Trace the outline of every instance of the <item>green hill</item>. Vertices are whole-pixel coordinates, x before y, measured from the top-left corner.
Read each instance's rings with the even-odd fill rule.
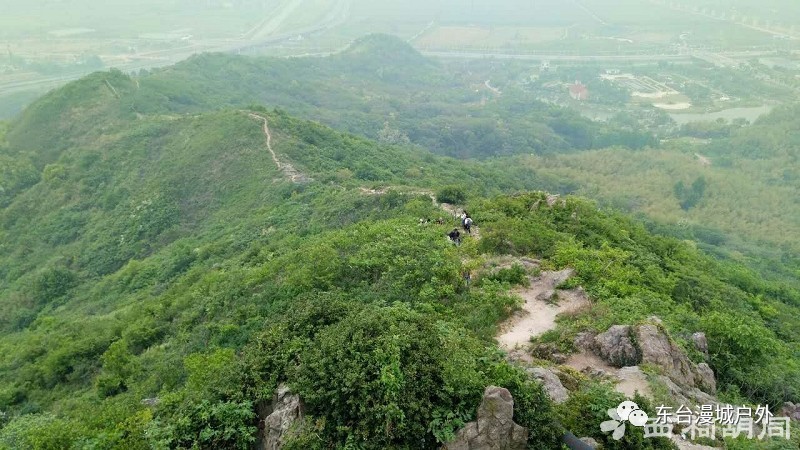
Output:
[[[634,133],[596,124],[572,111],[543,103],[524,91],[514,90],[495,100],[492,95],[468,68],[445,66],[423,57],[405,42],[391,36],[373,35],[358,40],[343,52],[326,58],[255,58],[218,54],[207,54],[193,57],[172,67],[156,70],[141,77],[140,89],[131,101],[131,108],[142,113],[188,113],[223,107],[243,107],[253,103],[279,106],[293,115],[321,122],[338,129],[390,142],[409,140],[437,153],[461,158],[472,157],[484,158],[493,156],[535,152],[545,154],[603,147],[614,144],[641,146],[655,141],[648,133]]]
[[[323,58],[255,58],[221,54],[199,55],[171,67],[140,74],[133,85],[121,78],[116,89],[125,100],[114,113],[122,116],[192,114],[227,108],[244,109],[255,103],[280,108],[289,114],[389,144],[413,144],[435,153],[463,159],[485,159],[515,157],[507,166],[523,166],[561,179],[557,188],[550,184],[542,188],[578,193],[646,217],[659,227],[679,225],[669,232],[677,237],[698,240],[709,250],[751,264],[761,264],[759,260],[783,260],[792,268],[779,276],[791,283],[799,266],[792,254],[781,249],[794,247],[798,210],[794,202],[790,139],[766,142],[786,135],[785,128],[759,124],[744,128],[731,124],[691,124],[675,135],[685,137],[659,143],[652,134],[629,124],[591,122],[574,111],[543,103],[511,81],[521,69],[489,61],[497,78],[509,78],[500,97],[484,87],[483,69],[468,63],[443,63],[424,58],[404,42],[390,36],[372,35],[361,39],[341,53]],[[679,184],[689,186],[702,178],[706,184],[704,194],[687,203],[674,192]],[[756,159],[725,154],[729,146],[760,155]],[[28,127],[31,143],[40,140],[41,125]],[[764,276],[773,276],[777,268],[762,263]],[[712,144],[698,143],[693,137],[713,138]],[[696,154],[710,159],[711,165],[705,168]],[[784,149],[783,153],[770,151],[765,145]],[[794,113],[775,112],[790,119]],[[114,95],[106,85],[104,95]]]
[[[0,147],[3,187],[0,214],[0,412],[0,448],[27,449],[251,448],[257,438],[262,406],[282,382],[305,400],[307,418],[286,448],[437,448],[473,417],[486,385],[508,387],[515,399],[514,421],[530,428],[529,448],[556,448],[564,427],[593,437],[611,448],[672,448],[668,441],[645,439],[637,428],[619,443],[600,431],[595,419],[622,399],[608,384],[576,373],[571,379],[580,412],[551,403],[540,385],[496,349],[497,325],[519,305],[510,290],[528,275],[520,265],[493,272],[482,269],[499,257],[534,257],[543,268],[575,268],[577,276],[567,282],[585,287],[592,305],[562,323],[547,339],[568,352],[578,331],[603,331],[612,324],[637,324],[656,314],[677,344],[688,350],[691,333],[701,330],[708,334],[710,363],[718,378],[720,396],[726,401],[777,404],[800,401],[800,293],[782,283],[764,281],[744,265],[716,260],[682,241],[649,233],[641,223],[576,196],[548,208],[545,191],[569,190],[570,184],[503,159],[467,161],[434,155],[408,143],[377,142],[293,117],[283,109],[217,107],[216,95],[227,96],[227,89],[181,81],[162,86],[170,72],[192,74],[184,67],[206,61],[250,63],[246,59],[211,55],[137,80],[116,72],[98,73],[44,96],[10,124]],[[480,239],[470,236],[457,248],[444,236],[458,221],[431,199],[431,192],[462,198],[480,228]],[[358,43],[340,58],[361,58],[373,48],[369,41]],[[243,67],[229,63],[219,84],[242,86],[223,77]],[[266,119],[278,166],[269,151],[261,117]],[[219,106],[264,100],[226,97]],[[418,219],[439,217],[446,223],[421,225]],[[464,270],[476,270],[476,281],[464,283]],[[797,442],[752,443],[757,449]],[[250,69],[251,80],[273,79]],[[652,415],[654,405],[639,401]]]

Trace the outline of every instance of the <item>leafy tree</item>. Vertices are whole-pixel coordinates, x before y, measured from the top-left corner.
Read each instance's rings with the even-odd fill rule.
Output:
[[[457,204],[463,204],[466,202],[467,196],[465,189],[459,186],[452,185],[441,188],[436,194],[437,201],[444,203]]]
[[[124,340],[118,340],[110,345],[109,347],[101,357],[102,367],[102,371],[97,380],[96,383],[99,394],[103,397],[112,396],[124,391],[128,388],[129,379],[138,371],[137,362],[129,350],[128,343]]]
[[[687,188],[681,180],[675,185],[674,190],[675,195],[680,202],[680,205],[683,210],[688,210],[696,206],[698,202],[702,199],[706,189],[707,183],[704,177],[701,176],[693,182],[690,188]]]
[[[60,450],[77,448],[79,439],[84,431],[80,425],[73,422],[61,419],[51,414],[31,414],[22,416],[13,420],[0,430],[0,448],[42,450]]]
[[[38,304],[46,304],[56,300],[66,295],[71,288],[75,286],[78,280],[77,275],[69,269],[59,266],[45,269],[38,274],[33,283],[32,288],[32,295],[37,299]]]

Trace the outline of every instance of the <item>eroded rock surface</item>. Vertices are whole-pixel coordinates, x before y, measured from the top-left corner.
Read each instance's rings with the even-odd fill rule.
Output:
[[[303,414],[303,405],[299,396],[292,393],[288,387],[282,384],[277,389],[272,402],[263,412],[267,414],[263,422],[263,429],[260,433],[259,440],[260,445],[257,447],[261,450],[280,450],[283,446],[289,434],[296,422],[302,418]]]
[[[569,393],[563,385],[558,377],[552,370],[542,367],[535,367],[533,368],[527,369],[527,372],[541,383],[544,387],[545,391],[553,402],[559,404],[564,402],[568,399]]]
[[[458,431],[454,440],[444,445],[443,450],[522,450],[527,449],[528,429],[513,422],[513,413],[514,403],[510,392],[504,388],[489,385],[485,390],[482,402],[478,410],[476,421],[470,422],[462,429]]]
[[[614,325],[605,332],[598,335],[594,338],[594,346],[596,353],[613,366],[617,367],[621,367],[637,365],[641,360],[641,356],[638,349],[633,341],[632,334],[632,327],[627,325]]]
[[[658,367],[666,376],[685,389],[697,388],[713,395],[716,391],[716,381],[712,368],[706,363],[694,364],[680,347],[672,341],[658,319],[637,326],[615,325],[590,340],[589,335],[583,334],[576,337],[576,347],[595,353],[611,365],[616,367],[635,366],[642,364],[648,364]],[[695,333],[692,340],[697,347],[707,349],[707,342],[703,333]]]

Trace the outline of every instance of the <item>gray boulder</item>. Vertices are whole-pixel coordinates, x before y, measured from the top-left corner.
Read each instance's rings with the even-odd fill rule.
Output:
[[[683,351],[672,342],[667,334],[655,324],[645,324],[636,327],[636,336],[642,357],[642,362],[655,365],[663,369],[665,374],[677,382],[694,386],[695,376],[693,365]]]
[[[507,389],[493,386],[489,386],[485,390],[482,403],[478,409],[476,421],[470,422],[462,429],[458,431],[454,440],[444,445],[442,450],[523,450],[527,448],[528,430],[513,422],[513,398]]]
[[[263,422],[263,430],[260,432],[258,450],[278,450],[282,448],[296,422],[303,418],[303,407],[302,402],[298,395],[292,394],[289,388],[283,384],[278,387],[273,398],[272,404],[265,408],[264,413],[267,413],[266,417]]]
[[[551,302],[557,302],[558,298],[556,291],[551,289],[540,292],[536,297],[536,301],[537,300],[550,303]]]
[[[589,352],[594,352],[595,344],[595,334],[588,332],[581,332],[576,335],[573,341],[574,347],[579,350]]]
[[[647,323],[633,327],[626,325],[615,325],[592,339],[590,334],[582,333],[577,336],[574,341],[576,348],[586,351],[592,351],[611,365],[617,367],[635,366],[646,363],[658,367],[661,372],[683,387],[691,389],[698,388],[712,394],[716,392],[716,381],[713,371],[707,363],[694,364],[682,349],[672,341],[658,318],[652,316]],[[707,342],[703,333],[694,333],[693,342],[701,348],[707,349]]]
[[[575,270],[571,268],[567,268],[562,270],[558,271],[552,273],[551,283],[551,287],[554,289],[575,275]]]
[[[696,349],[702,353],[708,358],[708,344],[707,339],[705,333],[701,332],[696,332],[692,334],[692,341]]]
[[[779,412],[778,417],[788,417],[793,420],[800,421],[800,403],[795,404],[791,402],[785,402]]]
[[[598,368],[590,367],[586,367],[580,372],[591,378],[600,379],[608,377],[609,375],[605,370]]]
[[[684,387],[693,388],[697,387],[711,393],[716,393],[716,384],[713,371],[706,363],[696,365],[690,361],[685,352],[671,340],[669,336],[658,324],[644,324],[636,327],[636,340],[641,353],[642,362],[651,364],[661,368],[664,373],[677,383]]]
[[[669,395],[674,401],[678,405],[682,404],[686,405],[697,404],[699,405],[712,404],[716,405],[720,402],[714,397],[696,388],[690,387],[683,387],[676,384],[673,380],[666,376],[660,375],[658,379],[667,389]]]
[[[563,385],[557,375],[552,371],[546,368],[540,367],[526,369],[528,373],[542,384],[546,392],[552,401],[557,404],[565,402],[569,398],[569,393]]]
[[[700,363],[695,368],[695,386],[696,386],[706,392],[712,393],[716,393],[716,382],[714,372],[707,363]]]
[[[594,347],[600,357],[613,366],[620,367],[638,365],[641,360],[641,355],[633,341],[632,336],[632,330],[631,326],[625,325],[614,325],[605,332],[594,337]]]

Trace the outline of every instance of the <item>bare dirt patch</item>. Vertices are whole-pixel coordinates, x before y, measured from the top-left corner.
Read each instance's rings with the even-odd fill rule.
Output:
[[[574,273],[570,268],[559,271],[543,271],[539,277],[531,278],[530,286],[516,292],[525,302],[520,311],[514,314],[506,323],[501,326],[501,333],[497,338],[502,348],[509,351],[528,344],[531,338],[535,337],[555,328],[557,316],[563,313],[574,312],[589,304],[588,298],[580,290],[566,291],[557,291],[556,287],[570,277]],[[558,300],[550,302],[551,298]]]

